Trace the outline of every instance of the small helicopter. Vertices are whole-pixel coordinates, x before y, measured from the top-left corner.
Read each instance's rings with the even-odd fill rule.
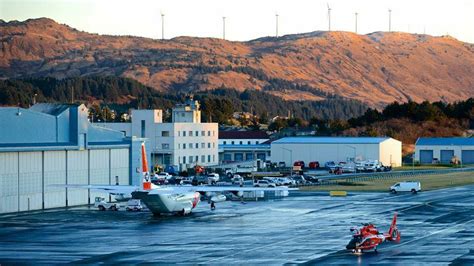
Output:
[[[364,223],[362,228],[358,229],[354,227],[349,230],[354,233],[353,234],[352,238],[348,244],[346,245],[346,249],[350,250],[354,253],[361,253],[364,251],[368,251],[372,250],[377,253],[377,246],[385,241],[392,241],[399,242],[401,236],[396,225],[397,217],[397,213],[395,213],[390,227],[387,233],[380,233],[376,227],[376,226],[370,223]]]

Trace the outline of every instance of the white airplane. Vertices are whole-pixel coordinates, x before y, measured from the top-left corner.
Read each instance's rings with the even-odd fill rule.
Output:
[[[226,196],[221,193],[230,192],[239,197],[242,197],[244,192],[259,191],[280,191],[299,190],[295,188],[282,187],[272,188],[249,187],[231,186],[156,186],[149,181],[148,166],[144,144],[142,144],[142,165],[144,177],[142,186],[108,185],[62,185],[63,187],[89,189],[108,193],[115,196],[116,200],[126,200],[132,198],[141,200],[155,216],[166,213],[171,213],[185,215],[191,213],[194,208],[199,204],[202,195],[206,195],[212,205],[217,202],[221,202],[226,200]]]

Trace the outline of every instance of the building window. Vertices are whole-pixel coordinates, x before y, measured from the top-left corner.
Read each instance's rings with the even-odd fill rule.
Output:
[[[215,147],[215,143],[213,141],[212,145],[213,143],[212,147],[213,146],[214,149]]]
[[[183,143],[183,149],[186,149],[186,143]]]
[[[189,148],[192,149],[193,148],[193,144],[191,143],[189,143]]]
[[[180,143],[178,143],[178,149],[182,148],[181,147]]]
[[[234,161],[243,161],[243,153],[235,153],[234,156]]]
[[[189,136],[192,137],[193,135],[193,131],[189,131]]]
[[[209,130],[207,135],[210,136],[211,135],[210,132]]]
[[[162,143],[162,149],[169,149],[169,144],[167,143]]]
[[[254,157],[253,153],[246,153],[245,156],[246,156],[246,160],[253,160],[254,158]]]
[[[161,136],[164,137],[169,137],[169,131],[162,131],[161,134],[162,132]]]
[[[141,120],[141,137],[143,138],[145,137],[146,127],[145,120]]]
[[[208,145],[208,148],[211,148],[211,143],[208,143],[207,147]],[[226,141],[224,141],[224,144],[226,144]]]
[[[196,137],[199,136],[199,131],[195,131],[195,135]]]
[[[178,156],[178,161],[179,165],[181,162],[181,158],[182,157]]]
[[[225,153],[224,156],[224,161],[228,161],[228,162],[232,161],[232,155],[229,153]],[[210,155],[209,156],[210,158]]]
[[[186,164],[186,156],[183,156],[183,164]]]
[[[200,157],[196,155],[195,158],[196,162],[200,161],[198,160],[199,158]]]
[[[201,148],[205,149],[203,148],[205,148],[205,143],[201,143]]]
[[[233,141],[231,141],[231,144],[234,145],[236,143]]]
[[[193,156],[189,156],[189,163],[193,163]]]
[[[242,145],[243,143],[243,141],[240,141],[239,144]]]
[[[203,136],[205,136],[205,131],[201,131],[201,136],[205,137]]]
[[[211,156],[213,157],[212,161],[215,162],[215,155]]]
[[[178,137],[179,137],[181,132],[179,130],[178,133]]]
[[[251,143],[251,141],[248,141],[248,145],[252,144]]]
[[[199,147],[199,143],[195,143],[195,148],[198,149]]]
[[[211,156],[209,155],[207,156],[208,160],[208,163],[212,162],[211,161]]]
[[[205,160],[205,155],[201,155],[201,162],[203,162],[204,164]]]

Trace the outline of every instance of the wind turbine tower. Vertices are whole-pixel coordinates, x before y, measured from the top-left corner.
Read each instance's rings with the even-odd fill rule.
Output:
[[[331,9],[328,3],[327,2],[328,14],[328,31],[331,31]]]
[[[224,17],[226,16],[222,17],[223,21],[223,40],[225,40],[225,36],[226,24],[225,25],[226,21],[226,17]]]
[[[355,12],[355,32],[357,35],[358,29],[358,12]]]
[[[391,32],[391,16],[392,10],[390,9],[388,9],[389,15],[389,32]]]
[[[279,24],[278,26],[279,19],[279,15],[278,14],[274,15],[276,16],[276,37],[280,36],[278,34],[278,28]]]
[[[164,16],[165,16],[162,12],[161,14],[161,22],[162,26],[161,24],[162,28],[162,40],[164,40]]]

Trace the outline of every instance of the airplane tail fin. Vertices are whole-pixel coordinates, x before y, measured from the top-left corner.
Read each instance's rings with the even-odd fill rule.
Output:
[[[144,175],[143,180],[143,190],[149,190],[151,189],[151,185],[150,178],[148,170],[148,165],[146,152],[145,145],[146,144],[142,143],[141,148],[142,166],[142,174]]]
[[[401,238],[400,232],[399,232],[396,224],[397,220],[397,213],[395,212],[391,225],[387,234],[387,240],[392,241],[400,241],[400,236]]]

